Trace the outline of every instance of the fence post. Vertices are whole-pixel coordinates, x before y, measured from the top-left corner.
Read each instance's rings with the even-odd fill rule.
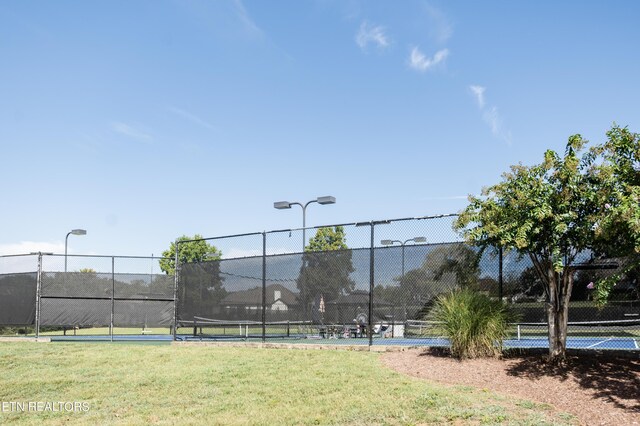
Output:
[[[267,232],[263,231],[263,243],[262,266],[262,342],[265,343],[266,339],[266,233]]]
[[[173,328],[173,340],[176,341],[177,339],[177,332],[178,310],[178,296],[179,274],[179,255],[178,257],[179,249],[179,241],[180,240],[176,239],[175,246],[175,254],[174,277],[174,297],[173,295],[174,303]]]
[[[35,336],[37,340],[39,338],[40,320],[40,315],[41,303],[40,301],[41,297],[42,275],[42,252],[38,252],[37,280],[36,285],[36,300],[35,323]]]
[[[369,299],[368,326],[369,347],[373,346],[373,314],[374,292],[374,255],[375,251],[374,249],[375,241],[374,239],[375,223],[372,221],[370,225],[371,229],[370,236],[370,266]]]
[[[498,279],[499,287],[498,291],[499,293],[499,300],[502,301],[503,297],[503,251],[502,247],[499,247],[498,251],[499,257],[499,275]]]
[[[112,256],[112,282],[111,303],[110,324],[109,329],[110,327],[110,339],[113,343],[114,322],[115,300],[115,256]]]

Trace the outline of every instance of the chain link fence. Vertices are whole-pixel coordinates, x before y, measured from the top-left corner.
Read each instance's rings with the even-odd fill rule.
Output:
[[[0,327],[33,326],[36,335],[42,330],[102,330],[113,337],[114,329],[135,328],[135,333],[157,333],[156,327],[176,339],[221,339],[309,341],[333,338],[332,343],[443,345],[442,337],[432,334],[428,315],[438,296],[465,287],[505,302],[520,315],[519,323],[512,326],[513,344],[522,347],[544,347],[546,343],[545,291],[528,257],[491,247],[482,251],[461,241],[452,228],[456,215],[432,217],[378,221],[256,233],[204,239],[222,254],[219,259],[185,263],[174,260],[178,277],[160,271],[159,258],[38,254],[0,257]],[[638,259],[594,259],[590,253],[582,253],[577,264],[569,311],[569,335],[573,345],[603,349],[637,349],[640,342],[640,270],[625,268]],[[599,309],[594,303],[592,283],[616,273],[620,276],[607,305]]]
[[[494,248],[482,250],[464,243],[451,228],[456,215],[358,223],[207,239],[208,243],[223,251],[222,260],[179,265],[176,338],[227,339],[334,339],[352,344],[442,344],[443,340],[431,332],[428,314],[438,296],[456,289],[466,287],[506,302],[520,316],[520,322],[512,326],[514,345],[529,347],[545,347],[547,330],[543,288],[528,257]],[[576,272],[569,312],[569,332],[574,346],[604,349],[637,349],[640,338],[640,299],[636,269],[622,274],[609,303],[603,308],[595,307],[590,283],[623,270],[629,259],[593,259],[589,253],[583,253],[575,266]],[[344,245],[316,250],[312,239],[324,238],[321,231],[328,229],[340,234]]]
[[[49,253],[36,253],[28,255],[0,257],[0,264],[6,273],[0,274],[0,327],[11,327],[10,331],[17,331],[27,334],[31,332],[38,336],[41,330],[50,334],[73,332],[82,329],[89,329],[112,336],[115,328],[135,327],[140,333],[152,327],[165,327],[167,336],[174,322],[174,296],[175,278],[161,272],[159,265],[161,258],[149,257],[58,255]]]

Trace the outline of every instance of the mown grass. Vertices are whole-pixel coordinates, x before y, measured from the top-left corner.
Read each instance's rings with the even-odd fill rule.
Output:
[[[30,413],[0,412],[0,423],[33,424],[106,424],[350,424],[359,425],[382,424],[570,424],[574,421],[548,407],[467,387],[445,387],[401,375],[381,365],[378,354],[366,352],[268,349],[179,345],[91,344],[67,343],[2,343],[0,347],[0,401],[37,401],[88,402],[90,411],[80,413],[42,412]]]

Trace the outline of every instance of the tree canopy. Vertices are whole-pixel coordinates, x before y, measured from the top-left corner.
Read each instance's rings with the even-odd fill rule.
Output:
[[[608,139],[604,144],[594,148],[591,156],[602,156],[603,161],[595,170],[595,177],[602,189],[598,195],[599,206],[604,213],[596,224],[597,248],[611,255],[619,254],[625,255],[631,252],[640,253],[640,134],[630,132],[627,128],[613,127],[607,134]]]
[[[328,227],[318,229],[315,236],[310,239],[309,243],[305,248],[305,252],[314,252],[325,251],[342,250],[347,249],[346,239],[344,227],[340,226]]]
[[[549,329],[549,352],[551,360],[565,357],[569,297],[572,289],[574,270],[572,265],[578,253],[586,249],[601,250],[618,241],[617,247],[624,251],[640,249],[640,213],[638,183],[639,147],[638,136],[615,126],[607,133],[608,141],[584,153],[586,142],[579,134],[569,138],[563,157],[550,149],[546,152],[542,163],[531,166],[516,165],[511,167],[511,171],[504,174],[502,182],[484,189],[481,197],[470,196],[470,203],[459,217],[455,225],[468,241],[483,246],[493,246],[516,250],[530,258],[544,288]]]
[[[319,229],[306,247],[303,256],[303,264],[297,281],[297,285],[300,291],[300,300],[306,308],[313,301],[322,295],[326,301],[335,300],[338,296],[351,292],[356,285],[349,276],[354,270],[352,263],[352,252],[348,249],[344,228],[340,226]]]
[[[628,256],[626,263],[622,270],[598,282],[593,299],[601,306],[605,303],[614,285],[624,277],[631,279],[639,274],[640,258],[640,135],[615,125],[607,133],[607,142],[593,148],[590,155],[595,159],[601,158],[600,163],[594,168],[593,177],[601,189],[597,195],[597,204],[603,212],[594,226],[596,240],[593,248],[596,253],[602,256],[613,257]],[[640,295],[640,282],[636,279],[636,293]]]
[[[220,261],[222,254],[216,247],[203,240],[201,235],[196,234],[192,238],[184,235],[177,239],[179,249],[178,258],[181,266],[180,279],[180,291],[178,295],[178,311],[181,319],[191,319],[195,316],[209,317],[213,316],[221,299],[225,297],[227,293],[223,286],[223,279],[220,274]],[[163,257],[160,261],[160,268],[167,274],[175,274],[175,264],[176,242],[172,242],[168,250],[162,253]]]
[[[210,244],[200,235],[197,234],[192,237],[184,235],[177,239],[180,251],[178,257],[180,264],[198,262],[218,260],[221,258],[222,254],[216,247]],[[163,258],[159,262],[161,270],[167,274],[171,275],[175,274],[175,264],[176,242],[171,242],[170,247],[162,253]]]

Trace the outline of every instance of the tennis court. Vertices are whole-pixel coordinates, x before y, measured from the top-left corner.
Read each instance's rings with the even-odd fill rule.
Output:
[[[640,339],[626,338],[599,338],[591,337],[587,338],[569,337],[567,341],[567,348],[576,349],[639,350],[640,350]],[[52,342],[62,342],[106,342],[110,341],[119,342],[147,342],[168,343],[174,340],[171,335],[116,335],[112,336],[108,335],[77,335],[75,336],[50,336]],[[443,347],[448,346],[448,341],[443,338],[397,338],[383,339],[377,338],[373,340],[373,345]],[[278,343],[315,344],[349,346],[357,345],[361,346],[368,345],[368,339],[354,338],[330,339],[288,338],[278,339]],[[548,342],[546,338],[524,338],[522,339],[509,339],[504,341],[504,347],[509,348],[548,348]],[[239,339],[227,338],[185,336],[178,339],[180,341],[235,341],[262,342],[260,337],[252,337]]]
[[[305,344],[351,346],[367,346],[371,342],[365,330],[356,325],[334,325],[314,324],[308,321],[285,321],[265,323],[264,337],[262,323],[249,321],[226,321],[202,318],[197,318],[192,321],[183,322],[175,335],[175,341],[204,342],[264,342],[290,344]],[[636,320],[588,322],[570,322],[568,326],[567,348],[574,349],[619,350],[640,350],[640,322]],[[409,321],[403,324],[389,324],[373,335],[371,344],[377,346],[407,346],[446,347],[449,343],[447,339],[437,335],[437,329],[434,323],[426,321]],[[548,348],[546,323],[519,323],[511,325],[511,337],[502,342],[506,348]],[[52,341],[81,341],[148,342],[167,343],[174,340],[174,335],[168,334],[98,334],[54,335],[49,336]]]
[[[547,348],[547,324],[535,324],[546,318],[541,284],[529,259],[508,251],[482,250],[459,241],[451,231],[454,214],[434,217],[410,218],[337,225],[348,235],[349,249],[312,252],[300,251],[304,229],[239,234],[198,240],[215,246],[226,255],[218,260],[178,263],[176,277],[160,271],[158,257],[63,255],[44,253],[0,257],[0,326],[13,337],[29,334],[57,341],[101,341],[163,343],[174,341],[223,341],[362,346],[447,346],[444,334],[420,319],[427,318],[438,296],[466,286],[495,300],[502,299],[523,323],[511,327],[506,347]],[[596,307],[588,283],[602,279],[623,268],[626,260],[593,260],[588,252],[581,257],[568,310],[570,320],[594,322],[569,329],[568,347],[579,348],[637,350],[640,345],[640,325],[628,323],[606,324],[602,321],[640,321],[640,295],[634,275],[621,280],[606,307]],[[389,244],[417,235],[408,246]]]

